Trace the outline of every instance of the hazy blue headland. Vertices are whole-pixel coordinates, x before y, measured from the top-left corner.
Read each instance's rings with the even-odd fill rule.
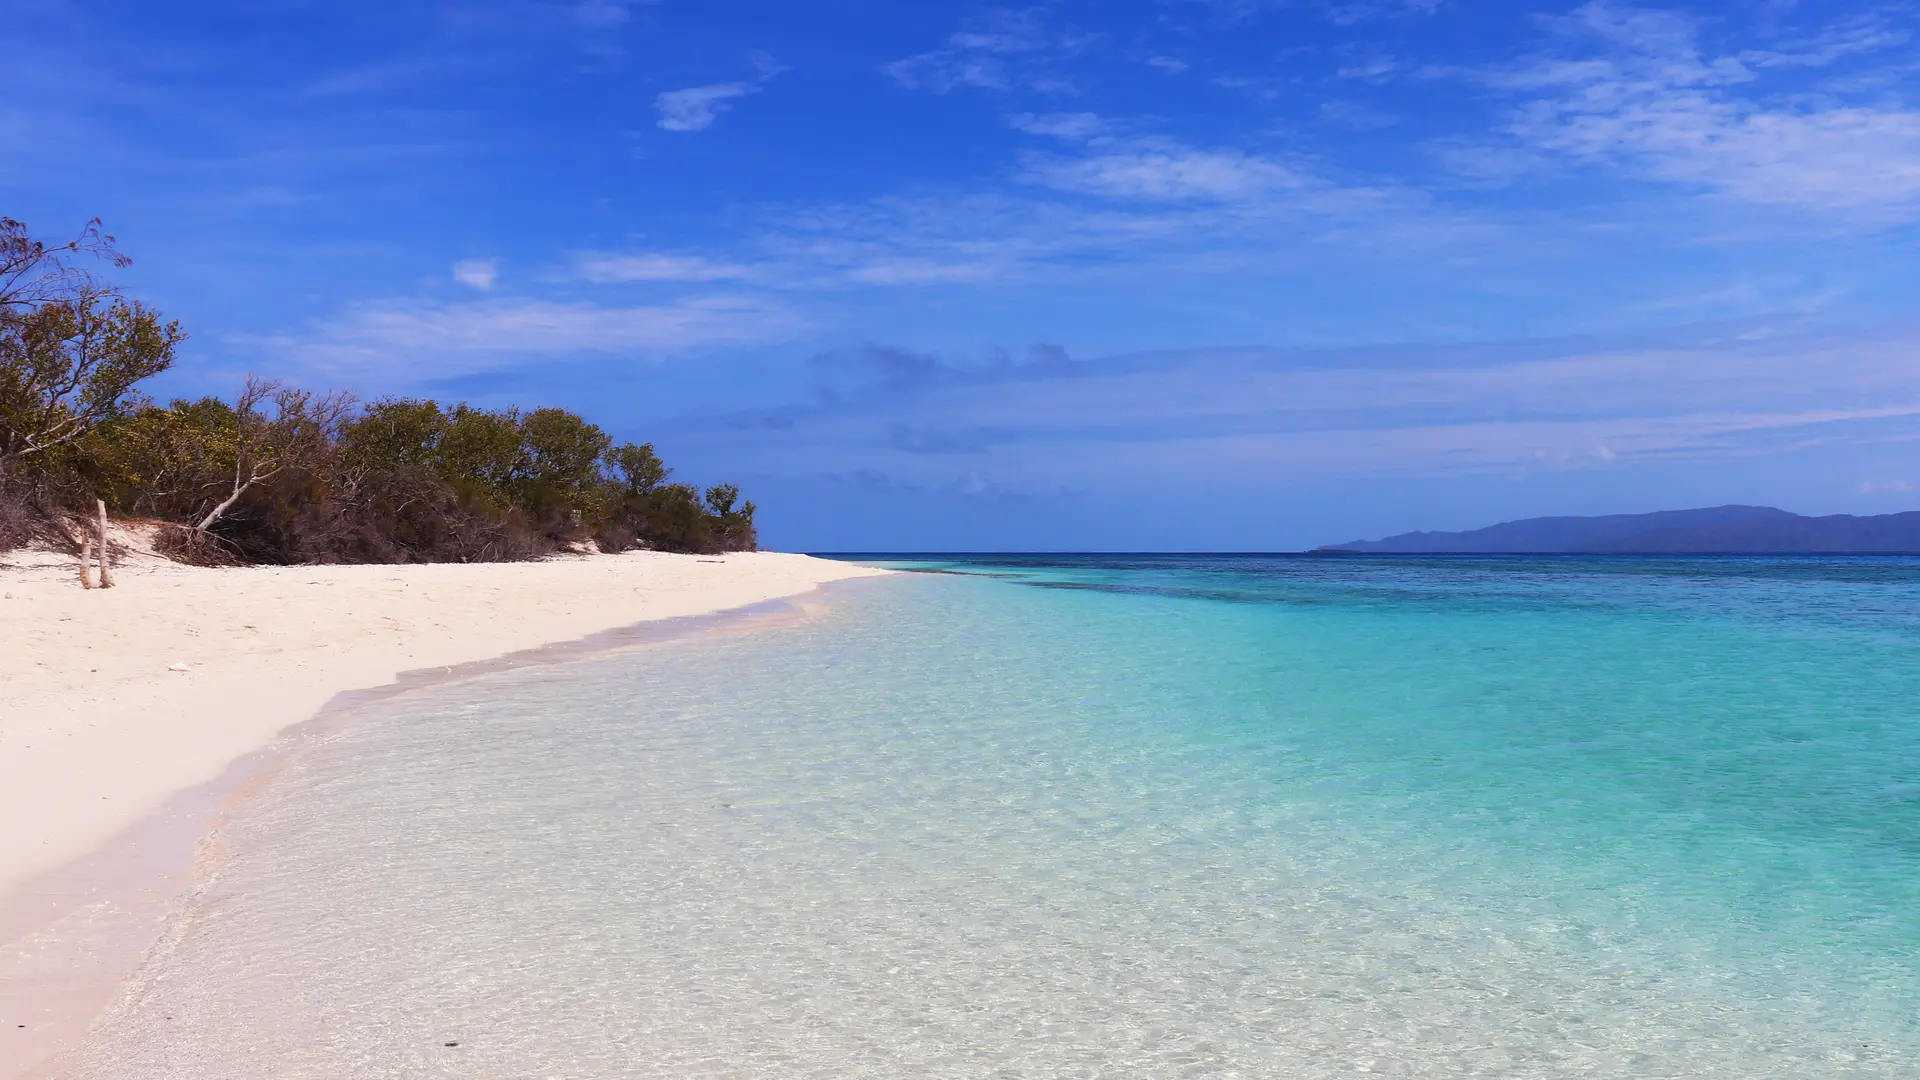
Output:
[[[1324,551],[1382,553],[1741,554],[1851,554],[1920,552],[1920,511],[1868,516],[1840,515],[1809,517],[1770,507],[1731,505],[1700,509],[1600,516],[1529,518],[1462,532],[1411,532],[1373,541],[1358,540],[1318,549]]]

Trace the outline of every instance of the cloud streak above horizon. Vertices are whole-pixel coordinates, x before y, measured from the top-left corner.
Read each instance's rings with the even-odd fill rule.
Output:
[[[1278,470],[1291,482],[1314,478],[1619,469],[1658,461],[1765,456],[1816,443],[1862,445],[1920,438],[1920,375],[1909,359],[1920,346],[1920,327],[1863,336],[1766,327],[1703,328],[1671,341],[1513,342],[1491,349],[1401,347],[1360,350],[1223,349],[1070,360],[1058,350],[1040,350],[1027,360],[958,365],[896,349],[869,349],[820,357],[815,400],[742,413],[719,437],[831,472],[869,468],[925,486],[964,472],[982,474],[1009,491],[1169,482],[1210,470],[1231,486],[1258,488],[1261,470]],[[1820,393],[1809,395],[1802,373],[1813,362],[1826,372]]]

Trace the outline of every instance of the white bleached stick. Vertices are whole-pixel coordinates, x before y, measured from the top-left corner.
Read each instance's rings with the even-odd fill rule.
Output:
[[[107,514],[104,500],[96,500],[98,512],[99,538],[99,583],[101,588],[111,588],[114,584],[109,568],[107,530]]]

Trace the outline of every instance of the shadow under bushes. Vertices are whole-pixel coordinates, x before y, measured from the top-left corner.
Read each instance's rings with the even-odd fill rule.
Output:
[[[153,550],[168,558],[187,565],[206,567],[223,567],[247,565],[249,561],[238,547],[218,535],[193,529],[187,526],[169,524],[155,532]]]
[[[20,477],[0,473],[0,552],[33,546],[79,555],[81,542],[68,526],[69,520],[81,513],[86,504],[78,492],[50,477],[35,475]]]

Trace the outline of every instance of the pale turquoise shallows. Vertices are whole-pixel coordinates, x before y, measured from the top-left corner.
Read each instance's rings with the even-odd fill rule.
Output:
[[[110,1077],[836,1078],[849,1077],[1920,1077],[1920,560],[978,559],[913,564],[963,573],[907,575],[845,588],[802,625],[720,634],[491,677],[377,706],[302,755],[227,832],[232,857],[90,1042],[75,1075]]]

